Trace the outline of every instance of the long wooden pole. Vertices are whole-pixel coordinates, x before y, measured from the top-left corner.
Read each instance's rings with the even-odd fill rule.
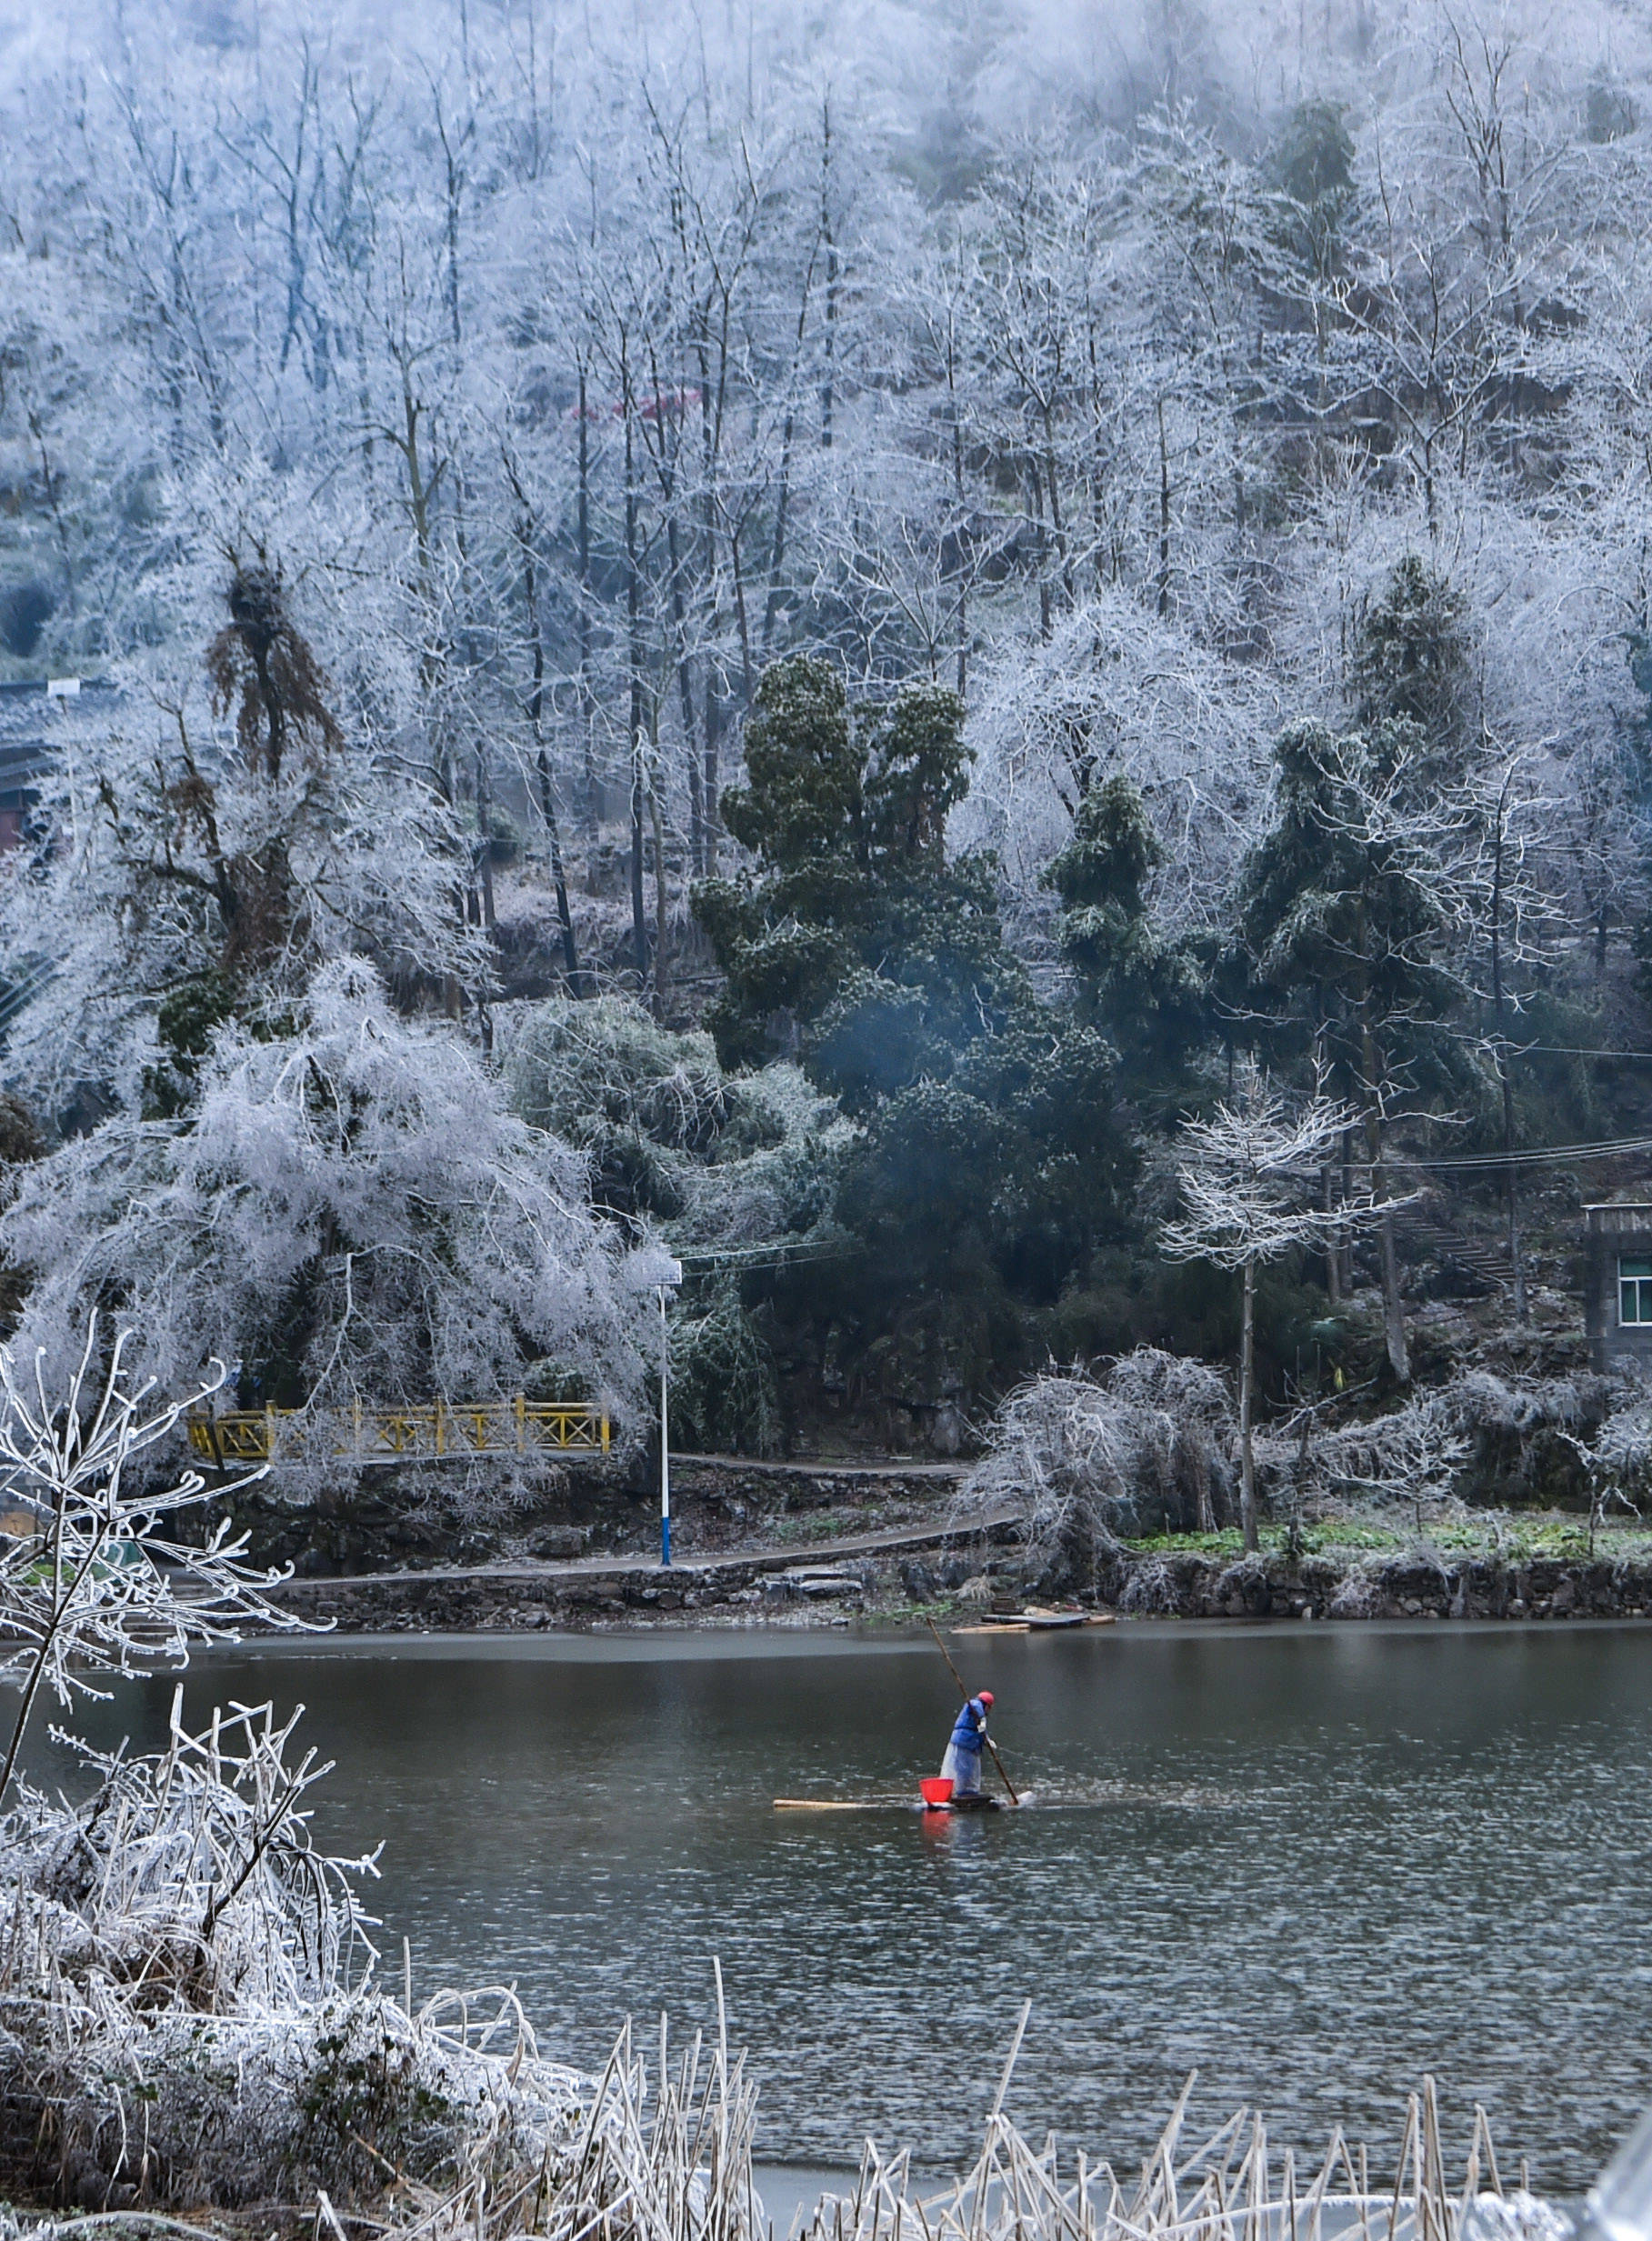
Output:
[[[933,1619],[926,1619],[926,1623],[943,1656],[966,1703],[969,1702],[971,1693],[965,1685]],[[1013,1804],[1018,1807],[1020,1801],[990,1735],[984,1735],[984,1740]]]

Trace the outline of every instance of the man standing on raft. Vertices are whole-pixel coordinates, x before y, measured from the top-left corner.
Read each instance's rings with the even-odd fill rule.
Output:
[[[966,1702],[958,1715],[943,1762],[942,1776],[952,1779],[954,1800],[980,1796],[982,1749],[986,1740],[986,1720],[995,1700],[992,1692],[985,1689]]]

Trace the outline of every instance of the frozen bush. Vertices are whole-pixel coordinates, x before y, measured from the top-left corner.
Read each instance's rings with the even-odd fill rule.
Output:
[[[1213,1523],[1212,1480],[1225,1472],[1232,1437],[1232,1406],[1225,1380],[1201,1362],[1143,1346],[1115,1363],[1098,1381],[1073,1373],[1036,1377],[1009,1396],[989,1430],[987,1454],[970,1475],[960,1499],[960,1521],[986,1516],[1009,1503],[1018,1506],[1026,1547],[1046,1564],[1089,1575],[1126,1534]]]

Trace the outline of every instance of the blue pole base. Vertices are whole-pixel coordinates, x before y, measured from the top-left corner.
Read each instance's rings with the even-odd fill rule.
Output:
[[[661,1562],[663,1567],[669,1567],[671,1564],[671,1531],[669,1516],[661,1518]]]

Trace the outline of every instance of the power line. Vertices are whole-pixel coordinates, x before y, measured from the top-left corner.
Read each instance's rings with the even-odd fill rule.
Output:
[[[1424,1170],[1455,1170],[1487,1169],[1505,1170],[1512,1166],[1560,1165],[1571,1160],[1614,1156],[1652,1151],[1652,1136],[1560,1146],[1515,1148],[1508,1153],[1467,1154],[1455,1157],[1413,1158],[1400,1154],[1394,1155],[1394,1164]]]
[[[1652,1061],[1652,1051],[1615,1050],[1593,1047],[1538,1045],[1516,1045],[1511,1043],[1507,1045],[1508,1055],[1519,1058],[1530,1055],[1583,1055],[1599,1059]]]
[[[844,1257],[851,1249],[846,1243],[810,1243],[801,1240],[797,1245],[772,1244],[743,1248],[678,1248],[678,1256],[686,1266],[706,1268],[726,1266],[753,1266],[766,1265],[782,1266],[791,1262]]]

